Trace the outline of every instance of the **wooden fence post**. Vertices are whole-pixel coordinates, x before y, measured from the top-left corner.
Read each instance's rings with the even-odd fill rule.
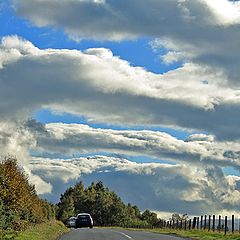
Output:
[[[207,217],[207,215],[205,215],[204,218],[204,231],[206,229]]]
[[[232,233],[234,233],[234,215],[232,215]]]
[[[240,233],[240,219],[238,217],[239,229],[239,235]]]
[[[183,225],[183,220],[181,220],[180,224],[180,228],[182,231]]]
[[[227,232],[227,216],[225,216],[225,221],[224,232],[225,236]]]
[[[192,229],[195,229],[196,227],[196,222],[197,218],[195,216],[193,219]]]
[[[219,233],[221,230],[221,215],[219,215],[219,221],[218,225],[219,229]]]
[[[215,230],[215,215],[213,215],[213,226],[212,229],[214,233]]]
[[[238,231],[240,235],[240,219],[238,217]]]
[[[208,227],[208,231],[210,231],[211,227],[211,215],[209,215]]]
[[[189,230],[191,230],[191,218],[189,221]]]
[[[197,229],[199,229],[199,217],[197,217]]]
[[[184,226],[184,230],[187,230],[187,220],[185,220]]]
[[[203,216],[201,214],[201,218],[200,229],[204,228],[203,227]]]

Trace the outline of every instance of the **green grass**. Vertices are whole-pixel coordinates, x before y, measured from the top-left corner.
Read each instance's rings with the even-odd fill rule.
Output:
[[[165,229],[146,229],[132,228],[112,227],[100,227],[103,228],[112,228],[127,229],[133,231],[147,231],[152,232],[169,235],[177,236],[190,239],[197,240],[219,240],[223,239],[228,240],[240,240],[240,234],[236,232],[235,234],[228,233],[225,237],[224,233],[212,232],[210,232],[202,230],[203,231],[197,230],[185,231],[181,230]]]
[[[18,240],[53,240],[57,239],[57,237],[69,231],[64,225],[63,223],[56,221],[52,221],[47,223],[41,224],[31,227],[25,231],[20,233],[15,239]]]
[[[14,240],[16,236],[16,233],[13,231],[6,231],[0,230],[0,240]]]
[[[201,240],[219,240],[223,239],[230,240],[240,240],[240,234],[234,234],[228,233],[225,237],[224,233],[213,232],[194,230],[189,231],[177,230],[179,231],[175,230],[160,229],[156,229],[154,230],[149,230],[149,231],[162,233],[165,234],[173,234],[182,237],[187,237],[192,239]]]

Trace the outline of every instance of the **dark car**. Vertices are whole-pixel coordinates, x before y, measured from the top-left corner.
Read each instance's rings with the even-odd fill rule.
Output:
[[[77,215],[76,221],[75,225],[76,223],[76,228],[86,227],[93,228],[93,220],[90,214],[86,213],[81,213]]]

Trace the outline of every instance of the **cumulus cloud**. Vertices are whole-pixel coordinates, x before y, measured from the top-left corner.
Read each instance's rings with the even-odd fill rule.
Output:
[[[22,164],[26,165],[29,159],[28,150],[30,148],[34,148],[36,145],[36,141],[34,135],[23,126],[13,122],[5,122],[1,121],[0,124],[0,144],[1,156],[11,155],[12,156],[16,156],[19,158],[19,162]]]
[[[227,76],[227,81],[221,82],[221,79],[215,79],[221,83],[230,85],[236,88],[239,87],[239,49],[238,44],[240,36],[239,26],[240,20],[240,6],[239,1],[217,0],[160,0],[133,0],[123,4],[122,2],[112,0],[100,1],[86,1],[72,0],[69,4],[69,1],[58,1],[47,0],[41,1],[35,0],[31,1],[25,0],[12,0],[14,8],[17,14],[26,18],[38,26],[51,26],[62,29],[74,39],[89,38],[99,40],[119,40],[145,37],[156,38],[160,45],[165,47],[171,51],[163,58],[167,63],[179,59],[210,67],[216,72],[224,72]]]
[[[0,151],[1,157],[10,156],[17,158],[19,164],[24,167],[25,172],[29,178],[30,182],[35,185],[38,194],[43,194],[52,192],[52,187],[49,182],[45,182],[42,178],[37,175],[33,174],[30,170],[29,165],[30,158],[29,153],[29,149],[36,147],[37,141],[34,135],[26,128],[21,124],[14,122],[6,122],[0,121]]]
[[[24,119],[42,107],[47,107],[55,111],[71,113],[87,117],[89,121],[130,125],[142,125],[147,124],[189,129],[195,129],[208,132],[223,138],[239,138],[238,124],[239,112],[239,90],[219,86],[215,81],[216,78],[224,80],[224,76],[206,68],[200,68],[191,64],[187,64],[180,68],[164,74],[154,74],[138,67],[133,67],[126,61],[112,55],[111,51],[103,48],[97,49],[89,49],[83,52],[75,50],[39,49],[26,40],[21,39],[16,36],[2,38],[0,49],[0,98],[1,102],[0,109],[0,115],[2,119]],[[206,76],[208,76],[208,84],[206,84]]]
[[[230,211],[237,210],[240,193],[237,189],[236,184],[236,179],[225,177],[220,169],[216,167],[202,168],[183,165],[173,165],[154,163],[137,163],[122,159],[112,157],[100,156],[81,158],[64,160],[60,159],[51,159],[33,158],[31,162],[31,170],[53,185],[54,191],[52,195],[44,195],[56,202],[56,195],[60,194],[67,186],[80,179],[86,184],[90,184],[91,181],[96,181],[101,180],[120,195],[126,202],[130,202],[139,205],[142,210],[148,208],[163,212],[178,212],[187,213],[193,215],[202,214],[202,208],[209,213],[216,213],[224,208]]]
[[[33,174],[30,170],[25,168],[25,172],[28,174],[30,183],[34,185],[36,190],[37,194],[41,195],[45,194],[49,194],[52,193],[53,189],[53,187],[50,182],[48,182],[44,181],[42,177],[41,177],[37,174]]]

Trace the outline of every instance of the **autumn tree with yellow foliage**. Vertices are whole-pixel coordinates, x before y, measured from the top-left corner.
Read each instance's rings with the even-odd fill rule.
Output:
[[[32,223],[40,223],[45,221],[50,220],[55,218],[55,207],[51,204],[44,200],[42,200],[38,197],[34,185],[29,184],[28,178],[23,169],[18,164],[16,158],[10,157],[5,157],[0,163],[0,199],[1,209],[3,216],[6,216],[0,223],[6,227],[11,228],[15,230],[22,230],[27,226]],[[13,216],[9,219],[7,225],[5,219],[7,220],[7,216]]]

